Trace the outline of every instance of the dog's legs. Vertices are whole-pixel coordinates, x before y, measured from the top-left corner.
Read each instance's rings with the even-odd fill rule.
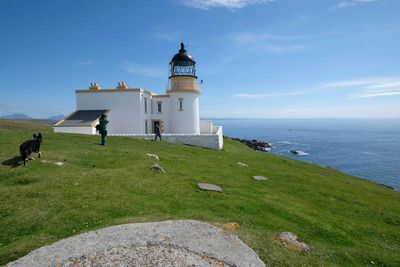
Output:
[[[24,159],[24,166],[26,166],[26,163],[27,159],[25,157]]]
[[[41,158],[41,152],[38,152],[38,158]]]

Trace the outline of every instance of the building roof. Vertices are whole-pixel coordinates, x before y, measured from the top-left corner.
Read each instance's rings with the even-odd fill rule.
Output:
[[[76,111],[54,125],[56,127],[77,127],[94,126],[94,123],[99,119],[101,115],[105,113],[109,113],[109,110],[78,110]]]

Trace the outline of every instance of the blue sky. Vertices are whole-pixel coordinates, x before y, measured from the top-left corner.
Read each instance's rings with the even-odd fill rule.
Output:
[[[0,116],[19,112],[38,118],[59,114],[67,114],[75,110],[75,89],[87,88],[90,82],[98,82],[104,88],[113,88],[122,80],[133,88],[141,87],[159,93],[164,93],[168,77],[168,63],[179,48],[179,42],[184,41],[188,50],[196,60],[199,79],[203,80],[200,106],[202,117],[235,118],[351,118],[400,117],[400,0],[165,0],[154,1],[146,0],[46,0],[0,0]]]

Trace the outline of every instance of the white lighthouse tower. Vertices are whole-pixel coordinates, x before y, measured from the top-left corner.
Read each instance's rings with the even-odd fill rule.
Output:
[[[190,54],[186,51],[183,43],[181,43],[181,48],[177,54],[172,59],[170,63],[170,69],[169,84],[167,90],[170,100],[170,130],[171,134],[200,134],[199,102],[200,90],[196,82],[197,80],[195,65],[196,63]]]

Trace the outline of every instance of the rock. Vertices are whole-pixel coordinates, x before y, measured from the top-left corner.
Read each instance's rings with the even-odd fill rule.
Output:
[[[258,151],[269,152],[271,151],[271,147],[264,147],[258,146],[256,150]]]
[[[298,150],[290,150],[289,152],[295,155],[308,155],[308,153]]]
[[[54,165],[59,166],[61,166],[65,163],[61,162],[55,162]]]
[[[248,165],[244,163],[240,162],[237,163],[242,167],[248,167]]]
[[[157,164],[153,164],[151,168],[151,170],[156,171],[163,173],[165,173],[165,171],[162,167]]]
[[[212,184],[204,183],[198,183],[198,187],[202,190],[210,191],[221,192],[222,192],[222,190],[220,186]]]
[[[40,248],[13,262],[6,264],[6,266],[13,267],[27,266],[31,267],[50,266],[168,266],[195,266],[200,267],[223,266],[240,266],[265,267],[265,265],[254,251],[244,243],[235,235],[227,235],[225,231],[212,225],[196,221],[165,221],[161,222],[118,225],[97,230],[64,239],[50,245]]]
[[[293,250],[306,253],[310,252],[310,249],[308,245],[300,241],[298,237],[293,233],[289,232],[283,232],[279,234],[278,234],[276,238],[275,239],[279,241],[284,245],[289,248]]]
[[[259,141],[255,139],[251,140],[235,138],[232,138],[232,139],[240,142],[255,150],[265,152],[269,152],[271,149],[272,148],[272,144],[268,142],[263,141]]]
[[[159,160],[159,158],[157,154],[153,154],[147,153],[146,156],[154,159]]]
[[[269,179],[263,176],[253,176],[253,179],[260,181],[263,180],[267,180]]]

